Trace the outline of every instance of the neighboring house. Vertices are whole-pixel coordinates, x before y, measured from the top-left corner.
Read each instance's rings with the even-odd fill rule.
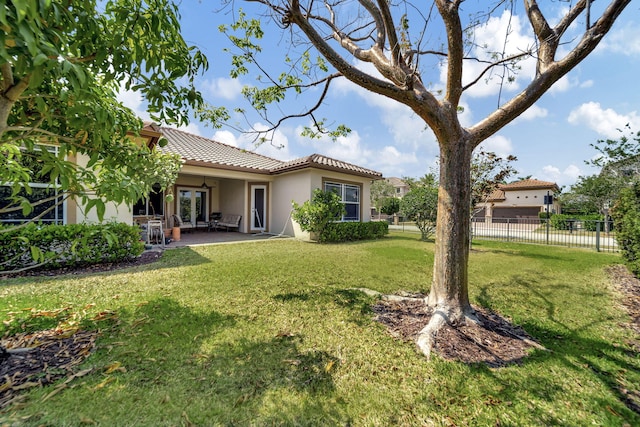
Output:
[[[141,133],[141,138],[153,146],[161,136],[167,140],[167,145],[156,149],[179,155],[184,160],[175,185],[169,190],[174,196],[173,202],[166,202],[163,192],[153,193],[133,206],[108,206],[104,221],[114,220],[127,223],[144,223],[149,219],[160,217],[165,220],[165,226],[173,226],[170,219],[173,214],[179,215],[183,221],[205,228],[211,213],[242,215],[238,231],[245,233],[265,232],[301,237],[308,237],[291,218],[292,200],[300,204],[310,199],[314,190],[318,188],[335,191],[341,196],[347,212],[342,221],[370,221],[370,185],[372,181],[383,178],[379,172],[317,154],[290,161],[281,161],[175,129],[147,123]],[[82,209],[73,202],[66,203],[49,222],[72,223],[97,220],[94,210],[85,216]],[[78,163],[84,163],[86,159],[78,158]]]
[[[393,196],[396,198],[401,199],[409,190],[408,186],[402,179],[395,177],[391,177],[383,179],[391,185],[394,189]],[[371,206],[371,217],[379,220],[383,219],[387,220],[390,216],[377,211],[376,206]]]
[[[405,181],[399,178],[395,177],[388,177],[390,178],[386,178],[386,181],[394,187],[395,191],[395,197],[400,198],[402,198],[409,190],[409,188]]]
[[[539,212],[545,212],[548,206],[550,213],[560,213],[560,205],[553,196],[553,203],[547,206],[545,196],[549,195],[554,196],[559,192],[559,188],[556,183],[543,181],[532,179],[526,179],[508,184],[500,185],[489,197],[485,203],[481,203],[476,206],[476,212],[474,215],[474,220],[479,221],[483,220],[488,222],[497,221],[501,221],[507,219],[539,219]]]

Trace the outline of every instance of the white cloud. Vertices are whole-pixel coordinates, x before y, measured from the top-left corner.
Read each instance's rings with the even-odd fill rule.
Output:
[[[519,54],[528,50],[534,45],[535,40],[528,32],[528,26],[523,26],[520,17],[512,15],[507,10],[499,17],[492,17],[482,26],[477,28],[474,33],[474,47],[469,55],[479,60],[468,60],[464,62],[463,77],[463,86],[476,80],[487,67],[487,62],[495,62],[494,54],[506,57]],[[513,82],[509,82],[501,77],[505,71],[502,67],[494,67],[486,73],[471,87],[467,90],[466,95],[473,97],[484,97],[498,94],[501,89],[508,92],[518,90],[523,83],[527,83],[535,73],[535,60],[527,58],[517,62],[518,71]],[[446,62],[441,66],[440,78],[442,85],[447,79]]]
[[[202,86],[205,93],[214,97],[229,100],[233,100],[239,98],[241,95],[241,91],[243,86],[239,80],[240,79],[226,78],[221,77],[203,82]]]
[[[195,135],[202,136],[202,134],[198,125],[192,122],[185,126],[180,126],[168,125],[168,127],[170,127],[186,132],[190,133]]]
[[[514,122],[519,121],[531,121],[539,118],[543,118],[548,116],[548,110],[544,108],[540,107],[536,105],[533,105],[518,117]]]
[[[492,152],[496,153],[498,156],[505,157],[513,153],[513,148],[511,140],[503,136],[499,135],[494,135],[483,142],[477,150]]]
[[[150,116],[145,107],[144,99],[141,93],[137,91],[125,90],[123,85],[121,84],[119,90],[116,95],[117,100],[123,104],[126,107],[132,110],[136,116],[145,121],[151,121]]]
[[[367,90],[352,83],[345,79],[338,79],[334,87],[337,95],[350,96],[354,94],[363,99],[365,103],[378,111],[378,115],[371,120],[378,120],[384,125],[391,136],[395,146],[408,147],[413,150],[422,149],[426,146],[431,150],[438,149],[435,137],[424,121],[419,117],[408,107],[394,100]],[[461,114],[461,121],[465,120],[470,122],[470,109],[465,107],[465,111]],[[378,74],[369,64],[360,64],[359,68],[364,68],[369,73]]]
[[[542,168],[539,178],[541,180],[554,182],[560,186],[560,187],[573,185],[582,173],[579,167],[573,164],[571,164],[563,170],[553,165],[547,165]]]
[[[593,102],[588,102],[571,111],[568,117],[568,122],[574,125],[587,127],[595,131],[599,134],[607,138],[616,139],[621,136],[618,130],[624,128],[626,124],[630,125],[632,130],[640,128],[640,116],[634,111],[627,114],[620,114],[609,108],[603,109],[599,103]]]
[[[580,88],[589,88],[593,87],[594,83],[594,81],[592,80],[587,80],[585,81],[580,83]]]
[[[628,56],[636,56],[640,55],[640,28],[634,23],[627,23],[624,27],[614,30],[607,35],[600,44],[597,49],[598,52],[606,54],[611,53],[622,54]]]
[[[361,137],[357,131],[352,131],[347,137],[338,137],[335,142],[328,137],[324,137],[320,139],[311,139],[299,137],[303,128],[299,127],[294,131],[299,143],[304,147],[316,153],[322,154],[336,159],[364,166],[368,165],[372,156],[372,152],[361,144]]]
[[[267,135],[268,140],[258,145],[255,140],[253,135],[247,134],[242,134],[238,136],[231,132],[226,130],[217,130],[212,137],[213,140],[229,145],[269,157],[281,160],[290,160],[294,158],[289,151],[289,143],[288,138],[282,130],[270,131]],[[257,130],[264,130],[269,129],[265,124],[257,123],[252,126]]]
[[[386,177],[397,176],[395,177],[411,176],[415,175],[413,172],[418,169],[419,162],[415,152],[400,152],[396,147],[390,146],[385,146],[379,151],[373,154],[373,158],[368,167],[381,172]]]
[[[139,91],[125,90],[122,83],[118,92],[116,95],[117,100],[121,102],[126,107],[132,110],[136,116],[145,121],[151,121],[151,117],[145,108],[146,104],[142,95]],[[199,127],[196,123],[192,122],[185,126],[166,125],[169,127],[177,129],[200,136],[201,132]]]
[[[578,78],[570,74],[567,74],[561,78],[555,83],[551,87],[548,92],[552,94],[556,94],[566,92],[575,87],[580,87],[581,85]]]
[[[236,147],[240,146],[236,137],[232,132],[225,130],[217,130],[212,137],[213,140],[229,145]]]

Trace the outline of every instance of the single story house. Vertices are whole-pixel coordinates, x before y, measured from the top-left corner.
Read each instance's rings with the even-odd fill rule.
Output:
[[[492,193],[486,201],[477,205],[474,215],[474,221],[498,222],[508,219],[539,219],[539,212],[546,212],[548,208],[550,213],[560,213],[561,209],[554,195],[560,191],[556,183],[531,179],[526,179],[507,184],[502,184]],[[546,198],[551,195],[552,201]]]
[[[263,232],[308,238],[291,217],[293,201],[300,204],[310,199],[314,190],[319,188],[335,191],[341,196],[347,212],[342,221],[370,221],[370,183],[382,177],[381,173],[319,154],[315,154],[289,161],[282,161],[172,128],[146,123],[141,133],[142,140],[159,150],[180,155],[183,162],[174,186],[169,190],[174,196],[173,202],[166,202],[164,192],[153,193],[133,206],[108,205],[104,217],[105,221],[117,221],[132,224],[143,224],[152,219],[161,219],[166,227],[173,227],[174,215],[180,216],[183,223],[206,229],[212,213],[229,214],[241,217],[236,230],[245,233],[256,233]],[[73,201],[66,201],[63,206],[51,213],[55,216],[44,220],[59,223],[97,222],[95,210],[87,213]],[[156,144],[159,138],[167,139],[167,144],[162,147]],[[77,158],[81,164],[87,159]]]

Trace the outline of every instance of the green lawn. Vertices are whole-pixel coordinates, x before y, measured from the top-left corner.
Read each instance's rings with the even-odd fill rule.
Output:
[[[630,332],[618,326],[626,320],[604,271],[605,266],[621,262],[619,256],[565,248],[477,241],[470,262],[470,290],[473,303],[494,309],[521,325],[550,351],[534,350],[521,366],[493,369],[434,359],[427,361],[411,344],[389,337],[383,326],[373,321],[369,305],[374,301],[351,288],[366,287],[385,293],[428,290],[432,272],[433,244],[418,241],[419,235],[393,234],[380,241],[338,245],[320,245],[287,240],[199,247],[166,251],[159,263],[111,273],[73,277],[3,280],[0,284],[0,319],[14,319],[0,327],[19,330],[26,321],[14,313],[27,309],[50,310],[71,306],[72,320],[80,322],[110,309],[118,320],[97,324],[103,331],[97,350],[79,369],[94,367],[94,373],[75,379],[67,388],[42,401],[56,386],[30,389],[26,401],[0,415],[10,425],[198,426],[221,425],[350,425],[354,426],[425,425],[572,425],[640,425],[640,416],[626,407],[622,389],[639,392],[640,358],[629,349]],[[109,370],[117,361],[121,369]]]

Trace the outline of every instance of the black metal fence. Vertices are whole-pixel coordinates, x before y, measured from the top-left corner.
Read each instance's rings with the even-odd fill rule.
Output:
[[[493,221],[477,220],[472,221],[472,239],[494,240],[552,245],[593,249],[599,252],[618,252],[618,248],[611,222],[586,220],[582,221],[568,221],[559,226],[545,219],[501,218]],[[420,232],[412,223],[400,223],[396,225],[390,225],[390,229],[395,229],[410,232]]]

